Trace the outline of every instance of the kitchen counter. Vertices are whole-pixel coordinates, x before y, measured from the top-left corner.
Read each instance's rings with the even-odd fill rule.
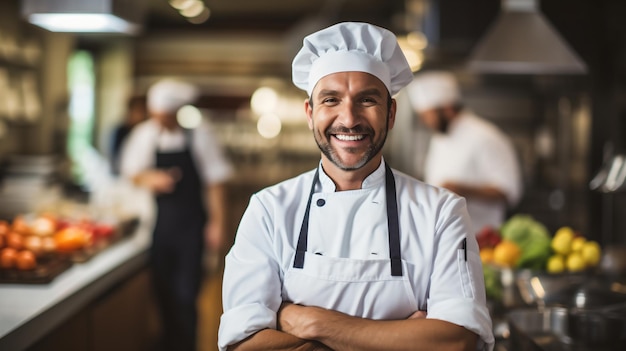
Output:
[[[133,234],[113,244],[85,262],[75,264],[57,276],[49,284],[0,284],[0,350],[23,350],[31,346],[94,301],[146,266],[151,237],[150,203],[143,197],[132,197],[139,213],[140,222]]]
[[[0,284],[0,350],[23,350],[48,333],[105,291],[146,265],[147,261],[147,252],[150,242],[149,228],[141,224],[136,232],[130,237],[122,240],[101,252],[86,262],[75,264],[55,278],[51,283],[39,285],[13,284]]]

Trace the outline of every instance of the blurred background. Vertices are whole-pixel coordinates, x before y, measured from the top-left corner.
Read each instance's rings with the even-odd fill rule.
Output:
[[[291,61],[306,34],[340,21],[366,21],[396,32],[414,72],[434,68],[450,70],[459,78],[467,105],[505,131],[513,140],[522,165],[525,192],[521,202],[509,214],[528,213],[553,232],[566,225],[603,246],[626,244],[626,157],[626,22],[626,3],[619,0],[507,0],[328,0],[324,1],[282,0],[84,0],[5,0],[0,3],[0,218],[8,221],[41,208],[52,197],[83,204],[118,194],[108,187],[116,176],[108,175],[112,132],[127,114],[130,97],[144,97],[148,85],[163,77],[177,77],[194,82],[202,89],[197,108],[210,120],[237,172],[228,186],[229,233],[232,237],[251,193],[316,166],[320,154],[308,130],[302,105],[305,95],[291,84]],[[397,97],[399,107],[397,123],[386,146],[385,156],[395,168],[421,178],[429,134],[411,109],[403,91]],[[103,14],[115,19],[113,27],[95,28],[100,19],[86,17],[88,28],[70,19],[49,19],[43,14]],[[211,282],[210,302],[204,302],[208,312],[219,315],[219,278]],[[0,337],[9,345],[22,345],[23,331],[11,324]],[[218,320],[212,316],[205,319],[212,338]],[[221,257],[213,257],[208,264],[219,274]],[[133,214],[132,201],[125,201],[124,211]],[[207,341],[205,350],[213,350],[214,341]],[[527,17],[515,17],[521,7]],[[2,309],[0,324],[7,319]]]

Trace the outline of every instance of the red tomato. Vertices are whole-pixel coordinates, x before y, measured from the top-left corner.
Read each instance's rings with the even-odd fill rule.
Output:
[[[10,233],[6,235],[6,245],[17,250],[20,250],[24,248],[24,237],[21,235],[15,232],[10,232]]]
[[[3,268],[12,268],[15,266],[16,260],[17,252],[18,251],[13,248],[5,248],[0,251],[0,267]]]
[[[16,267],[20,270],[31,270],[35,268],[37,264],[37,261],[35,255],[32,251],[28,250],[23,250],[18,252],[15,259]]]
[[[9,222],[3,221],[5,220],[0,220],[0,236],[8,234],[9,230],[10,232],[10,227],[8,223]]]

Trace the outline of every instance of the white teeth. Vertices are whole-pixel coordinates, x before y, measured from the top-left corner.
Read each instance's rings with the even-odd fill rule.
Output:
[[[339,140],[348,141],[355,141],[362,140],[364,137],[364,135],[350,135],[339,134],[335,135]]]

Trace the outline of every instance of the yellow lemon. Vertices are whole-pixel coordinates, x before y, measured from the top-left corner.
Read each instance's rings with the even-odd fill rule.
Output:
[[[521,251],[518,245],[511,241],[507,240],[502,240],[494,249],[493,258],[493,262],[498,265],[506,267],[514,267],[519,259],[521,255]]]
[[[586,238],[582,237],[583,236],[580,236],[576,237],[572,240],[571,249],[572,252],[579,252],[582,250],[583,246],[586,242]]]
[[[573,272],[579,272],[585,269],[586,265],[584,260],[581,254],[577,253],[572,253],[566,257],[566,266],[568,271]]]
[[[601,257],[601,251],[600,247],[598,243],[594,241],[587,241],[583,246],[581,250],[581,255],[586,264],[587,265],[592,267],[596,266],[599,262]]]
[[[551,246],[554,252],[562,255],[566,255],[571,252],[571,248],[572,242],[574,238],[574,231],[569,227],[561,227],[555,234],[551,242]]]
[[[565,261],[563,256],[559,255],[553,255],[548,259],[547,263],[546,268],[549,273],[560,273],[564,271],[565,269]]]

